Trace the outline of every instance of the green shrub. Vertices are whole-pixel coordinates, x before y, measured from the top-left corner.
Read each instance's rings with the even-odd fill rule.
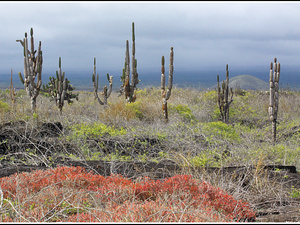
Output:
[[[300,189],[298,188],[294,188],[296,187],[292,186],[292,190],[290,194],[290,197],[293,198],[300,198]]]
[[[208,140],[206,141],[212,142],[214,141],[218,143],[223,140],[231,142],[240,142],[241,140],[238,133],[236,131],[233,126],[226,124],[220,121],[216,122],[202,123],[202,131],[205,135]]]
[[[115,153],[111,153],[106,155],[102,158],[102,160],[107,161],[132,161],[132,157],[131,156],[121,155],[118,151],[117,149]]]
[[[258,117],[258,113],[256,108],[253,108],[253,105],[249,103],[254,97],[253,93],[249,92],[245,92],[244,95],[239,95],[234,98],[234,101],[233,101],[229,110],[229,116],[231,117],[246,118],[247,120],[251,119],[256,118]]]
[[[206,151],[201,151],[198,155],[191,158],[188,160],[190,161],[192,165],[196,166],[205,167],[209,166],[216,167],[220,165],[216,162],[216,157],[215,159],[216,154],[210,150],[204,150]]]
[[[128,110],[132,110],[137,118],[139,119],[143,119],[144,116],[142,110],[142,105],[140,101],[136,101],[129,104],[126,104],[125,106]]]
[[[215,102],[217,105],[217,91],[215,90],[211,90],[213,91],[206,92],[203,97],[203,101],[206,102],[210,103],[214,102],[213,103]]]
[[[89,124],[82,123],[80,124],[76,124],[71,126],[72,134],[68,136],[68,140],[85,139],[92,138],[96,138],[107,135],[112,137],[115,136],[124,135],[128,132],[122,127],[119,129],[117,129],[113,126],[108,126],[102,123],[101,123],[95,122],[97,123]]]
[[[179,104],[175,106],[171,105],[170,106],[170,110],[173,110],[183,117],[185,119],[188,121],[195,121],[195,118],[191,111],[191,109],[186,105]]]
[[[0,112],[9,112],[11,108],[10,105],[4,102],[0,101]]]
[[[280,144],[280,143],[273,146],[269,146],[269,148],[267,149],[270,156],[270,161],[276,163],[286,165],[294,165],[298,163],[300,151],[300,147],[294,147],[292,148],[285,144]]]

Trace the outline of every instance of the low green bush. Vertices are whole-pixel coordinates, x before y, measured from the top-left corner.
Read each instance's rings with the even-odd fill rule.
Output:
[[[195,117],[192,113],[191,109],[186,105],[179,104],[177,105],[170,105],[170,110],[172,110],[176,112],[184,118],[185,120],[190,122],[191,121],[195,121]]]
[[[96,122],[92,124],[88,124],[84,123],[72,125],[70,128],[72,132],[69,134],[68,139],[69,141],[79,139],[89,139],[101,137],[107,135],[112,137],[115,136],[124,135],[128,132],[122,126],[118,129],[113,126],[108,126],[102,123]]]

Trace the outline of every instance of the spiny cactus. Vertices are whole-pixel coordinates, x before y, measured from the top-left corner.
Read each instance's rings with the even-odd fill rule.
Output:
[[[34,113],[36,110],[36,99],[39,94],[40,89],[42,84],[41,76],[42,72],[42,66],[43,60],[41,48],[41,42],[40,40],[38,50],[34,50],[33,28],[32,27],[30,31],[31,41],[31,47],[29,51],[28,46],[27,34],[25,31],[25,37],[22,42],[22,40],[17,40],[15,41],[20,42],[23,47],[24,51],[24,80],[21,73],[22,72],[19,72],[19,76],[20,80],[24,85],[26,91],[31,100],[31,108]],[[37,78],[37,79],[35,83],[35,78]],[[38,54],[35,56],[36,52]]]
[[[123,70],[123,73],[121,77],[122,85],[120,88],[120,92],[122,96],[123,92],[127,103],[135,102],[136,96],[135,92],[136,86],[139,82],[138,78],[137,67],[137,61],[135,58],[135,40],[134,21],[132,24],[132,58],[131,63],[132,63],[131,67],[132,69],[131,80],[131,84],[130,81],[130,77],[129,79],[130,72],[130,68],[129,47],[129,43],[127,39],[126,42],[125,63]]]
[[[228,122],[229,116],[229,107],[233,100],[233,92],[232,88],[229,89],[229,78],[228,63],[226,66],[226,83],[223,79],[222,86],[222,91],[219,83],[219,75],[217,75],[217,86],[218,100],[218,104],[221,116],[221,118],[224,122]],[[231,92],[231,96],[229,101],[229,99],[229,91]]]
[[[11,68],[11,72],[10,85],[9,89],[10,91],[10,97],[12,102],[12,106],[14,109],[15,97],[16,95],[14,85],[12,81],[13,74],[13,70]]]
[[[166,124],[168,121],[168,115],[167,102],[171,95],[172,86],[173,82],[173,57],[174,59],[173,47],[171,47],[170,54],[169,74],[168,83],[168,89],[169,90],[165,91],[165,66],[164,68],[165,61],[164,56],[162,56],[161,65],[162,63],[161,72],[161,85],[162,103],[162,107],[163,113],[165,120]]]
[[[113,77],[114,76],[109,76],[108,72],[107,74],[107,78],[109,82],[109,86],[108,90],[106,84],[103,88],[103,92],[100,94],[104,96],[104,98],[103,103],[100,99],[98,95],[98,87],[99,75],[98,73],[96,78],[96,59],[94,56],[94,72],[92,76],[92,80],[94,85],[94,91],[95,99],[97,99],[99,103],[99,104],[103,105],[107,105],[107,100],[109,97],[112,91]]]
[[[271,61],[270,68],[270,74],[269,78],[270,88],[270,93],[269,112],[270,119],[272,122],[272,127],[273,141],[275,144],[276,140],[276,136],[277,116],[278,111],[279,93],[279,88],[280,68],[280,63],[277,63],[277,59],[275,57],[274,60],[274,67],[272,62]],[[273,70],[274,68],[274,72]]]
[[[62,109],[64,105],[64,101],[67,101],[68,103],[69,104],[73,102],[71,99],[76,98],[74,99],[78,100],[78,93],[73,95],[72,91],[76,88],[72,86],[67,78],[65,78],[65,72],[62,72],[61,67],[61,57],[59,57],[59,69],[56,73],[56,78],[52,77],[49,77],[50,82],[45,86],[44,84],[43,87],[43,92],[49,93],[54,100],[55,100],[56,106],[58,106],[60,113],[62,113]]]

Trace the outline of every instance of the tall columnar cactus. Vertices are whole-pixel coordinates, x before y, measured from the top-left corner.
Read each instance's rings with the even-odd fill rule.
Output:
[[[120,93],[122,94],[124,93],[125,98],[128,104],[129,103],[134,102],[136,98],[135,90],[137,85],[139,81],[138,79],[137,66],[137,61],[135,57],[135,40],[134,21],[132,24],[132,57],[131,61],[132,65],[131,66],[132,70],[131,77],[131,83],[129,78],[130,72],[130,68],[129,47],[129,43],[127,39],[126,42],[125,63],[123,70],[123,73],[121,77],[121,81],[123,82],[122,86],[120,88]]]
[[[171,95],[172,86],[173,82],[173,60],[174,58],[173,47],[171,47],[170,54],[169,74],[168,83],[168,89],[166,92],[165,87],[165,66],[164,68],[165,61],[164,56],[162,56],[161,63],[162,64],[161,71],[161,85],[162,103],[162,107],[163,113],[165,120],[166,124],[168,121],[168,115],[167,102]]]
[[[269,79],[270,87],[270,93],[269,112],[270,119],[272,122],[272,127],[273,141],[275,144],[276,140],[276,136],[277,116],[278,111],[279,93],[279,88],[280,68],[280,63],[277,63],[277,59],[275,57],[274,60],[274,65],[271,61],[270,68],[270,75]],[[274,68],[274,72],[273,70]]]
[[[45,86],[44,84],[43,87],[43,92],[47,92],[50,93],[51,97],[55,100],[56,106],[58,106],[60,113],[62,113],[62,110],[64,105],[64,101],[67,101],[68,103],[69,104],[73,102],[71,99],[76,98],[74,99],[78,100],[78,93],[73,95],[72,91],[76,88],[72,86],[67,78],[65,78],[65,72],[62,72],[61,67],[61,57],[59,57],[59,69],[56,73],[56,78],[53,77],[49,77],[50,82]]]
[[[107,74],[107,78],[109,82],[109,88],[107,88],[106,84],[103,88],[103,92],[100,94],[104,96],[104,98],[103,103],[100,99],[98,95],[98,89],[99,75],[98,73],[96,78],[96,59],[94,56],[94,72],[92,76],[92,80],[94,85],[94,91],[95,99],[97,99],[99,103],[99,104],[103,105],[107,105],[107,100],[109,97],[112,91],[113,77],[114,76],[109,76],[108,72]]]
[[[9,89],[10,91],[10,97],[12,102],[12,106],[14,109],[15,97],[16,95],[14,85],[12,81],[13,75],[13,71],[11,68],[11,72],[10,85]]]
[[[41,48],[41,42],[40,40],[38,50],[34,50],[33,28],[32,27],[30,31],[31,41],[31,47],[29,51],[28,46],[27,34],[25,31],[25,37],[22,42],[22,40],[17,40],[15,41],[20,42],[23,47],[24,51],[24,80],[21,73],[22,72],[19,72],[19,76],[21,81],[24,85],[26,91],[31,100],[31,108],[34,113],[36,110],[36,99],[39,94],[40,89],[42,84],[41,76],[42,72],[42,66],[43,60]],[[35,81],[36,78],[36,83]]]
[[[221,118],[224,122],[228,122],[229,116],[229,107],[233,100],[233,92],[232,88],[229,89],[229,78],[228,63],[226,66],[226,81],[223,80],[222,85],[222,91],[219,83],[219,75],[217,75],[217,86],[218,100],[218,104],[221,116]],[[231,93],[230,100],[229,99],[229,90]]]

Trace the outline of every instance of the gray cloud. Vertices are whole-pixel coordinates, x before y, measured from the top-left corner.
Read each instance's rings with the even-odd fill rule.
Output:
[[[16,71],[23,71],[23,60],[21,44],[15,42],[15,40],[24,38],[24,33],[29,31],[33,26],[36,45],[41,41],[44,58],[43,69],[54,73],[58,66],[58,57],[62,56],[62,67],[65,72],[70,71],[92,71],[93,57],[97,58],[97,70],[101,73],[121,71],[124,63],[126,39],[131,41],[131,23],[135,21],[136,35],[136,53],[139,70],[159,70],[161,56],[169,57],[170,46],[174,46],[174,67],[178,70],[194,70],[211,67],[223,67],[226,63],[234,66],[267,65],[276,56],[282,64],[295,65],[299,64],[300,38],[299,22],[300,18],[300,4],[296,2],[261,2],[185,2],[73,2],[69,3],[51,2],[29,2],[0,3],[0,19],[1,23],[0,42],[0,73],[9,73],[11,67]]]

